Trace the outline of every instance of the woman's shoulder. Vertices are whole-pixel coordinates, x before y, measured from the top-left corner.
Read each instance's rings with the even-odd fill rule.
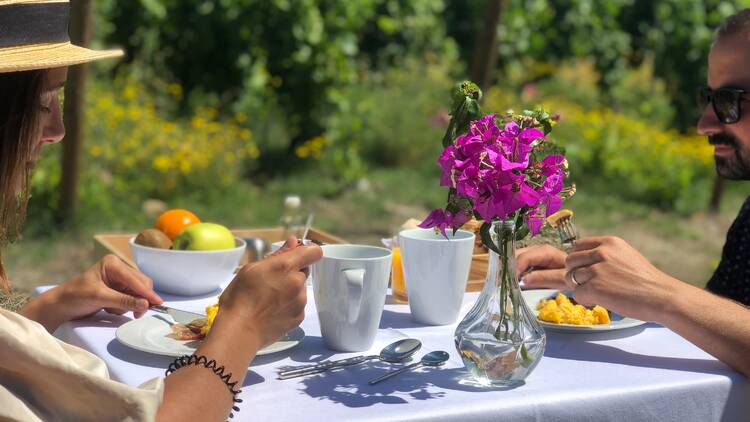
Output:
[[[4,309],[0,309],[0,336],[9,335],[27,337],[31,336],[38,337],[53,337],[40,324],[21,315]]]

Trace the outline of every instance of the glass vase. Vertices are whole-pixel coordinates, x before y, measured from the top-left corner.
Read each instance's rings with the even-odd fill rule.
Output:
[[[543,355],[546,341],[545,333],[523,299],[516,274],[515,243],[515,223],[511,221],[493,221],[490,230],[491,238],[499,253],[491,250],[487,275],[483,289],[477,301],[457,327],[454,338],[457,349],[467,369],[474,381],[482,385],[501,387],[514,387],[523,383],[525,378],[531,373]]]

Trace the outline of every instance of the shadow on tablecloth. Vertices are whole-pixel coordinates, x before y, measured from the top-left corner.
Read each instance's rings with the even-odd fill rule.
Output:
[[[419,368],[371,386],[366,381],[401,367],[400,365],[393,365],[378,361],[369,362],[340,369],[335,371],[309,376],[301,381],[302,387],[299,392],[321,400],[326,400],[353,408],[369,407],[378,404],[406,404],[412,401],[438,399],[446,395],[445,390],[453,390],[475,392],[497,392],[498,388],[488,388],[466,384],[465,379],[467,374],[465,368]]]
[[[123,361],[142,366],[154,368],[166,371],[169,366],[175,359],[174,357],[164,356],[157,355],[136,350],[123,345],[115,339],[109,342],[107,346],[107,351],[114,357]],[[248,370],[247,374],[243,383],[243,387],[262,383],[266,379],[252,370]]]
[[[609,363],[630,366],[671,370],[700,373],[725,375],[733,371],[726,365],[715,359],[686,358],[659,356],[629,352],[616,347],[592,342],[625,337],[640,332],[649,327],[665,329],[653,323],[646,326],[637,327],[619,332],[614,332],[595,334],[569,334],[548,332],[544,356],[553,358],[569,360]]]
[[[382,314],[379,329],[387,329],[389,328],[394,329],[411,328],[432,327],[434,326],[417,323],[413,320],[411,314],[408,312],[397,312],[385,309]],[[406,310],[409,309],[407,305]]]

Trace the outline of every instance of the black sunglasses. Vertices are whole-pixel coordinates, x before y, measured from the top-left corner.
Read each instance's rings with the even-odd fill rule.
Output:
[[[713,90],[708,87],[701,87],[698,91],[698,104],[703,110],[710,102],[717,117],[724,124],[733,124],[738,122],[741,117],[741,105],[742,97],[746,92],[745,90],[736,88],[720,88]]]

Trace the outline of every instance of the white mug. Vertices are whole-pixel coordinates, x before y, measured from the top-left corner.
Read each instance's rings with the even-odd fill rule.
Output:
[[[399,244],[401,249],[405,283],[407,287],[409,304],[412,316],[416,322],[429,325],[446,325],[456,322],[461,307],[471,265],[475,236],[471,231],[459,230],[454,234],[450,229],[446,231],[447,239],[432,229],[412,229],[399,232]]]
[[[313,266],[313,291],[323,342],[330,349],[347,352],[365,351],[372,347],[384,307],[391,267],[391,250],[372,246],[343,244],[343,245],[322,245],[323,258]]]

